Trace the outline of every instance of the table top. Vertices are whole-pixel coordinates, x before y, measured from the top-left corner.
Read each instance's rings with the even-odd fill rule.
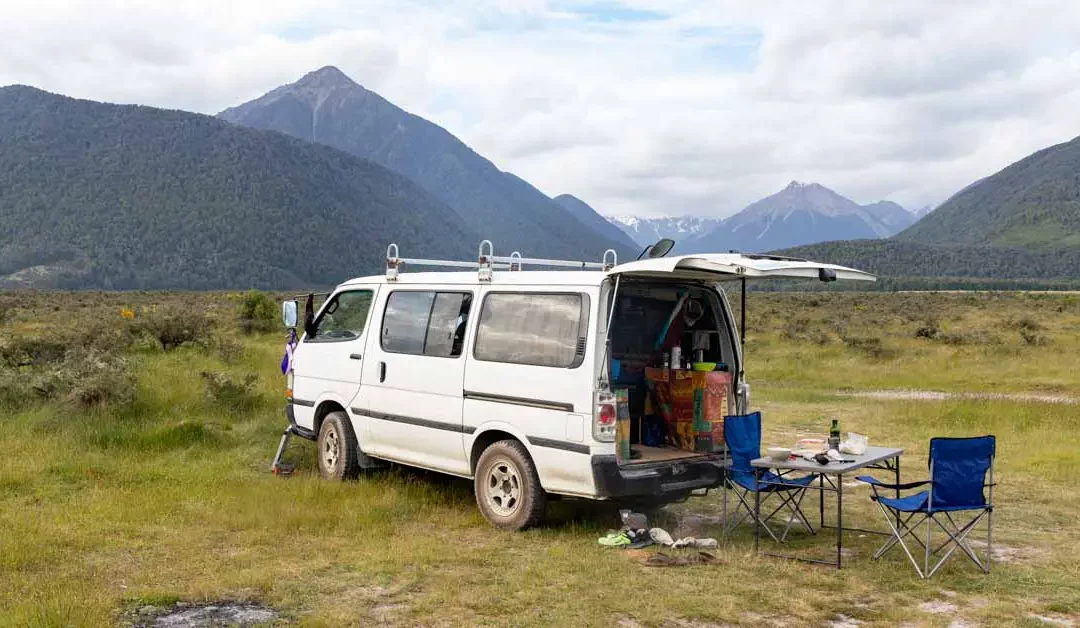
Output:
[[[758,458],[752,461],[751,465],[755,467],[830,474],[844,474],[892,458],[900,456],[903,452],[903,448],[875,447],[867,447],[866,451],[859,455],[840,453],[845,460],[853,460],[853,462],[831,462],[825,466],[814,461],[799,457],[793,460],[777,461],[767,456]]]

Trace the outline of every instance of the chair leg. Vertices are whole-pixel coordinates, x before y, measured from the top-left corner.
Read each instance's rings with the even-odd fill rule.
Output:
[[[930,521],[933,518],[929,515],[926,519],[926,541],[924,546],[925,552],[925,557],[924,568],[926,575],[921,576],[924,578],[929,577],[929,567],[931,552],[930,548],[931,544],[930,536],[931,532]]]
[[[947,545],[951,546],[929,573],[928,577],[937,571],[958,547],[985,573],[989,573],[989,568],[981,562],[975,553],[966,542],[966,538],[987,513],[983,511],[962,528],[957,526],[949,513],[944,513],[952,526],[951,530],[934,517],[934,522],[944,531],[949,538],[941,547]]]
[[[890,528],[895,536],[895,541],[891,540],[874,554],[876,559],[889,548],[898,543],[921,578],[925,578],[924,571],[920,566],[918,561],[914,557],[903,538],[914,531],[917,528],[918,524],[901,532],[900,528],[894,522],[893,517],[880,502],[877,502]],[[910,520],[915,513],[907,519]]]
[[[729,533],[749,517],[755,525],[761,525],[763,528],[775,542],[780,543],[781,539],[777,537],[771,528],[762,522],[768,518],[763,518],[763,520],[757,520],[754,515],[754,507],[748,502],[747,495],[751,492],[744,489],[741,493],[735,489],[735,494],[740,503],[736,506],[736,513],[742,512],[742,514],[727,527],[726,533]],[[762,497],[762,503],[773,494],[769,493],[765,493]]]
[[[889,550],[896,545],[900,539],[899,536],[906,537],[911,535],[913,540],[922,545],[922,540],[913,535],[915,529],[921,521],[917,522],[913,525],[909,525],[911,521],[917,513],[910,513],[906,519],[900,519],[900,513],[896,511],[896,521],[900,522],[900,527],[896,529],[901,530],[898,537],[897,534],[889,538],[874,554],[872,558],[875,560],[880,558]]]

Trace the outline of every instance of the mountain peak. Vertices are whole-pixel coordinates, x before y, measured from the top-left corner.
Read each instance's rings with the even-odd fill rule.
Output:
[[[308,73],[293,84],[301,87],[316,88],[351,87],[358,85],[343,72],[335,66],[329,65]]]

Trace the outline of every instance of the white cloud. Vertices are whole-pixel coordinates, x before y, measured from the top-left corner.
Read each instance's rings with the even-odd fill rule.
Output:
[[[440,123],[478,151],[552,195],[571,191],[607,214],[730,213],[795,179],[819,181],[862,203],[887,198],[912,207],[939,202],[963,186],[1035,150],[1080,135],[1080,4],[1066,0],[959,2],[925,0],[900,3],[851,1],[754,3],[641,0],[586,2],[567,0],[373,0],[259,1],[156,3],[9,0],[0,6],[0,84],[24,83],[79,97],[215,112],[258,95],[322,65],[332,64],[406,109]]]

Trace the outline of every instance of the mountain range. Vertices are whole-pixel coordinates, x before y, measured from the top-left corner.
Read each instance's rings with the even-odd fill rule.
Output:
[[[642,245],[662,237],[676,239],[676,251],[685,253],[729,251],[762,252],[839,239],[871,239],[888,237],[912,225],[916,219],[915,215],[894,202],[882,201],[863,206],[819,184],[793,181],[782,190],[751,204],[729,218],[719,219],[687,216],[676,218],[613,217],[609,219]]]
[[[329,66],[216,116],[78,100],[24,86],[0,87],[0,287],[153,289],[157,288],[307,288],[328,286],[348,277],[380,271],[387,242],[397,242],[405,256],[473,258],[480,238],[494,239],[498,253],[595,259],[611,247],[625,260],[663,236],[678,240],[676,251],[771,251],[862,267],[892,278],[911,277],[939,287],[981,285],[1033,285],[1044,280],[1080,282],[1080,138],[1042,150],[960,190],[936,209],[911,212],[888,200],[862,206],[816,183],[793,183],[724,220],[697,218],[606,218],[570,193],[551,198],[518,177],[501,170],[441,127],[408,113]]]
[[[219,118],[236,124],[284,133],[311,142],[324,144],[374,162],[407,177],[455,210],[471,230],[494,242],[498,252],[505,254],[517,249],[529,256],[599,259],[604,249],[615,248],[623,257],[633,252],[631,242],[616,231],[608,231],[602,218],[588,207],[570,211],[520,178],[499,169],[440,126],[405,111],[375,93],[360,86],[334,66],[328,66],[307,74],[294,83],[283,85],[254,100],[222,111]],[[604,234],[581,226],[584,221],[603,228]]]

